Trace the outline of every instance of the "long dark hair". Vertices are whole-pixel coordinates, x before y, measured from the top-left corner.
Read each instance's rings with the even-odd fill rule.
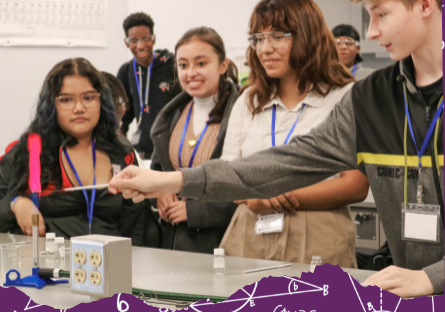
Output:
[[[177,43],[175,47],[175,60],[177,60],[177,51],[182,45],[194,39],[204,42],[212,46],[218,57],[220,64],[226,59],[226,53],[224,43],[219,34],[212,28],[203,26],[187,31]],[[227,100],[230,95],[230,85],[228,82],[229,77],[236,86],[239,83],[238,78],[238,70],[235,64],[229,59],[229,64],[226,72],[222,75],[220,77],[218,89],[218,100],[214,109],[210,112],[209,117],[213,117],[209,123],[219,123],[222,121]],[[175,66],[177,66],[177,62],[175,62]]]
[[[335,42],[332,34],[325,24],[322,14],[317,4],[312,0],[262,0],[255,8],[250,20],[250,34],[258,33],[260,29],[265,29],[271,26],[275,30],[292,34],[293,40],[290,58],[289,62],[299,80],[298,88],[301,94],[305,92],[308,84],[312,85],[312,89],[323,95],[328,94],[332,86],[342,87],[355,80],[345,67],[339,61]],[[251,87],[248,96],[250,109],[254,115],[260,113],[265,105],[269,102],[271,98],[277,96],[279,80],[268,76],[261,64],[255,50],[248,46],[247,57],[251,70],[249,79],[250,83],[247,87]],[[328,89],[323,91],[322,84],[328,85]],[[259,102],[255,108],[254,101],[255,97]]]
[[[59,94],[66,76],[78,75],[87,78],[95,90],[100,93],[100,117],[98,122],[93,131],[93,135],[98,145],[102,142],[107,142],[109,147],[108,152],[121,153],[122,157],[126,154],[123,146],[118,140],[116,132],[117,126],[113,103],[110,90],[107,85],[104,77],[98,70],[94,68],[90,62],[82,58],[66,59],[59,63],[50,71],[45,80],[40,93],[37,105],[35,117],[25,133],[21,137],[17,147],[16,156],[14,160],[14,172],[15,182],[12,189],[17,193],[21,193],[26,189],[29,173],[29,154],[27,148],[27,133],[36,133],[40,135],[42,139],[42,150],[40,158],[41,162],[41,184],[43,190],[50,183],[54,183],[58,189],[62,187],[62,180],[59,159],[59,151],[62,144],[68,137],[59,126],[57,120],[57,113],[55,103],[55,98]],[[72,139],[67,142],[68,147],[77,144],[76,139]]]

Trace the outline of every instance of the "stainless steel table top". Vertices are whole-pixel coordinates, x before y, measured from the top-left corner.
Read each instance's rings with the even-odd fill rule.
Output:
[[[148,248],[132,247],[132,257],[133,287],[146,290],[200,295],[228,297],[244,286],[259,281],[264,277],[285,275],[293,277],[300,277],[302,272],[309,272],[309,265],[292,263],[290,267],[247,274],[242,273],[246,270],[268,267],[284,264],[283,262],[242,258],[226,257],[226,275],[222,276],[213,273],[213,255]],[[47,286],[41,290],[25,287],[19,289],[32,298],[34,302],[62,309],[70,308],[80,303],[90,301],[90,296],[71,294],[69,285],[59,285],[55,286]],[[63,261],[57,261],[52,258],[40,257],[40,268],[53,268],[70,269],[70,260],[67,253],[67,259]],[[22,256],[19,272],[24,276],[31,275],[32,256]],[[369,276],[376,272],[350,269],[344,269],[357,280],[362,282]],[[16,235],[0,234],[0,244],[9,243],[13,240],[17,242],[29,240],[27,237]],[[44,238],[40,238],[39,243],[39,249],[44,250]]]

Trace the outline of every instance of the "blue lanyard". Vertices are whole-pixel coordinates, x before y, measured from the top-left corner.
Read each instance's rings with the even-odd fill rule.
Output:
[[[353,71],[352,74],[354,78],[356,73],[357,68],[357,64],[355,64],[353,68]]]
[[[273,108],[272,125],[271,134],[272,132],[272,146],[275,147],[276,145],[275,135],[276,111],[276,104],[273,104]],[[306,104],[303,104],[302,108],[297,118],[287,136],[284,143],[285,145],[288,144],[289,141],[291,136],[294,131],[301,114],[306,106]]]
[[[140,103],[140,118],[141,120],[144,109],[143,107],[148,104],[148,99],[149,83],[152,76],[152,72],[154,60],[157,54],[153,53],[153,59],[149,67],[149,75],[147,79],[147,84],[145,92],[145,105],[144,104],[144,96],[140,87],[140,83],[143,83],[139,81],[138,73],[136,67],[136,58],[134,59],[133,64],[134,72],[137,86]]]
[[[422,166],[421,159],[425,152],[436,126],[437,121],[440,117],[443,111],[443,100],[442,100],[430,126],[427,133],[423,143],[421,147],[420,151],[419,151],[415,138],[412,125],[410,116],[406,97],[406,93],[404,91],[404,100],[406,115],[411,135],[418,154],[419,160],[419,168],[423,167]],[[433,154],[432,157],[434,157]]]
[[[179,149],[179,153],[178,157],[179,163],[179,167],[182,168],[181,158],[183,147],[184,142],[186,134],[189,124],[191,116],[193,106],[194,102],[192,102],[192,103],[189,110],[185,125],[183,131]],[[190,159],[189,166],[187,167],[191,168],[196,154],[202,139],[204,135],[208,128],[208,122],[212,120],[212,118],[210,118],[206,124],[206,125],[201,134],[195,146]]]
[[[93,187],[91,195],[91,199],[89,202],[88,197],[86,190],[83,190],[83,193],[86,200],[87,208],[87,215],[89,222],[89,232],[90,236],[92,234],[91,229],[93,214],[95,197],[96,193],[96,189],[94,188]],[[74,174],[79,184],[79,186],[83,187],[83,185],[73,164],[65,147],[63,147],[63,151],[70,166],[70,167]],[[95,143],[93,139],[92,144],[93,165],[94,167],[94,178],[93,185],[96,185],[96,178],[95,174],[96,162]]]

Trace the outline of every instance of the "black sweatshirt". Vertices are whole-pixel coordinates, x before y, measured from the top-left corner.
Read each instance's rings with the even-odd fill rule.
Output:
[[[97,190],[95,200],[92,225],[92,233],[105,235],[131,237],[133,245],[140,246],[159,247],[159,229],[149,208],[144,203],[134,204],[131,199],[124,199],[120,193],[116,195],[109,193],[107,188],[103,190]],[[88,235],[88,221],[85,197],[81,191],[63,193],[53,193],[48,196],[42,196],[40,200],[40,210],[45,222],[46,232],[54,232],[57,236],[68,238],[75,236]],[[10,210],[10,204],[15,195],[13,191],[14,160],[18,149],[17,144],[0,160],[0,233],[23,234],[16,220],[15,216]],[[129,165],[139,165],[130,144],[126,138],[119,136],[118,138],[128,154],[125,158],[113,152],[113,146],[104,140],[95,143],[98,150],[106,151],[112,164],[119,165],[123,169]],[[59,157],[61,168],[63,187],[72,187],[61,160],[61,147]],[[55,184],[50,184],[46,190],[55,190]],[[92,192],[87,191],[89,200]]]
[[[167,50],[156,50],[157,56],[153,62],[152,75],[150,80],[149,91],[148,112],[144,112],[141,124],[139,128],[141,132],[139,143],[134,145],[135,149],[139,152],[142,158],[150,159],[153,152],[153,144],[150,135],[151,128],[156,117],[160,110],[178,94],[180,93],[180,87],[174,85],[175,76],[174,61],[174,55]],[[129,109],[122,118],[121,132],[126,136],[129,126],[135,117],[139,122],[140,114],[140,104],[139,93],[134,72],[133,59],[121,66],[118,72],[117,77],[123,84],[129,100]],[[141,86],[144,94],[146,88],[148,67],[140,66],[138,63],[136,68],[138,71],[139,65],[142,69],[142,82]]]

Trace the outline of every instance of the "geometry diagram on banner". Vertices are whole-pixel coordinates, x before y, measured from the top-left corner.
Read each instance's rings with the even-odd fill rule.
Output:
[[[375,287],[356,287],[355,283],[351,276],[349,275],[351,282],[362,308],[363,308],[363,312],[402,312],[405,310],[402,306],[411,311],[413,307],[413,302],[410,300],[404,300],[385,291],[385,293],[381,288]],[[422,312],[435,312],[434,297],[433,297],[427,301],[428,306],[431,304],[430,308],[422,303]]]
[[[274,288],[274,293],[271,293],[270,288],[260,287],[258,281],[254,284],[246,286],[238,291],[227,300],[216,305],[224,307],[224,311],[233,312],[237,312],[246,307],[256,307],[257,304],[261,304],[261,300],[266,298],[290,296],[296,296],[307,293],[320,293],[320,298],[327,296],[329,293],[329,285],[318,286],[293,278],[284,275],[282,281],[289,281],[275,287]],[[215,308],[213,303],[208,300],[205,303],[201,302],[190,305],[189,308],[191,308],[197,312],[204,312],[211,311]]]

